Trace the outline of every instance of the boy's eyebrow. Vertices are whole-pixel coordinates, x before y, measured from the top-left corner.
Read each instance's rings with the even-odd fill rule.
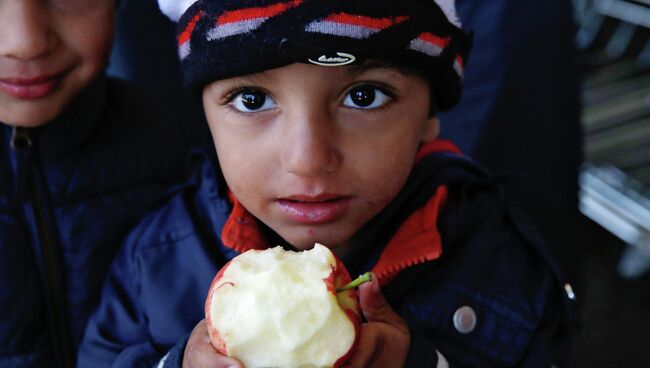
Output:
[[[386,62],[378,60],[371,60],[358,65],[349,66],[347,72],[350,77],[356,77],[365,73],[372,70],[381,70],[394,73],[398,73],[404,75],[406,75],[405,71],[396,66]]]
[[[265,81],[274,80],[273,75],[266,70],[257,73],[240,76],[235,77],[234,79],[240,82],[249,83],[254,83],[252,84],[259,83]]]

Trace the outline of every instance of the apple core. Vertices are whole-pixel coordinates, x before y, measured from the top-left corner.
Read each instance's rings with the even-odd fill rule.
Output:
[[[356,347],[360,326],[358,299],[354,289],[338,293],[335,289],[350,282],[350,277],[343,265],[326,246],[316,244],[313,249],[301,252],[287,251],[279,247],[263,250],[251,250],[236,257],[223,267],[213,281],[206,303],[206,316],[210,338],[216,349],[222,354],[238,358],[247,368],[260,367],[336,367],[349,357]]]

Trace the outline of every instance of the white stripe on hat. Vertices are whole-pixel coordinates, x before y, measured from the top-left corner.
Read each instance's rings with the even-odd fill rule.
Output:
[[[381,29],[361,26],[362,25],[357,25],[332,21],[315,21],[306,26],[305,32],[318,33],[349,37],[359,39],[364,39],[369,37],[372,35],[381,31]]]
[[[218,25],[208,31],[205,38],[209,41],[217,40],[240,34],[252,31],[258,28],[269,18],[267,17],[263,17],[228,23],[222,25]]]
[[[448,19],[450,23],[451,23],[460,28],[462,27],[461,22],[457,14],[455,4],[455,0],[434,0],[435,2],[441,9]]]
[[[186,58],[191,53],[191,49],[190,42],[189,40],[179,46],[178,48],[178,52],[180,60],[182,60]]]
[[[420,39],[415,39],[410,42],[409,48],[411,49],[426,54],[433,57],[437,57],[442,53],[443,49],[442,47],[435,45],[430,42],[425,41]]]
[[[166,15],[170,19],[174,22],[178,22],[181,17],[190,6],[198,0],[158,0],[159,7],[162,13]]]
[[[460,57],[458,57],[454,60],[453,67],[453,68],[461,79],[464,77],[464,68],[460,59]]]

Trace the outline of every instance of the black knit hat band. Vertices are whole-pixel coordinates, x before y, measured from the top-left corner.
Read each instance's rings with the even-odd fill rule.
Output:
[[[212,81],[255,73],[298,62],[327,66],[358,64],[371,58],[416,70],[430,80],[436,95],[438,107],[443,110],[454,106],[460,97],[460,84],[471,41],[469,34],[452,24],[434,1],[356,0],[213,1],[197,0],[184,12],[178,23],[178,46],[185,83],[193,90],[199,90]]]

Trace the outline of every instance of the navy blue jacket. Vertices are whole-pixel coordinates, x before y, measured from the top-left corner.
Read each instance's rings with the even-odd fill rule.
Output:
[[[182,171],[184,149],[172,124],[164,124],[153,112],[153,105],[145,101],[140,94],[124,83],[101,77],[71,103],[65,112],[54,120],[40,127],[23,130],[0,123],[0,367],[73,367],[77,348],[90,313],[98,302],[101,285],[117,247],[122,244],[129,229],[139,221],[146,208],[159,202]]]
[[[564,281],[533,230],[505,205],[498,181],[468,159],[450,152],[437,152],[428,155],[417,164],[403,190],[381,213],[362,228],[353,239],[353,245],[343,260],[352,275],[374,267],[392,237],[411,214],[429,203],[441,185],[447,186],[448,194],[437,221],[443,252],[441,258],[405,268],[382,287],[384,295],[410,327],[412,342],[406,367],[436,367],[437,350],[454,366],[507,367],[548,367],[552,364],[562,365],[568,351],[570,304],[563,289]],[[147,217],[130,236],[125,247],[113,265],[103,292],[101,306],[91,319],[80,350],[79,367],[153,367],[163,359],[163,367],[180,367],[186,337],[203,317],[204,301],[212,279],[221,266],[239,253],[225,246],[220,235],[233,210],[218,186],[218,176],[210,163],[199,159],[193,179],[166,204]],[[455,312],[462,306],[471,306],[477,318],[476,328],[468,333],[459,333],[453,322]]]

